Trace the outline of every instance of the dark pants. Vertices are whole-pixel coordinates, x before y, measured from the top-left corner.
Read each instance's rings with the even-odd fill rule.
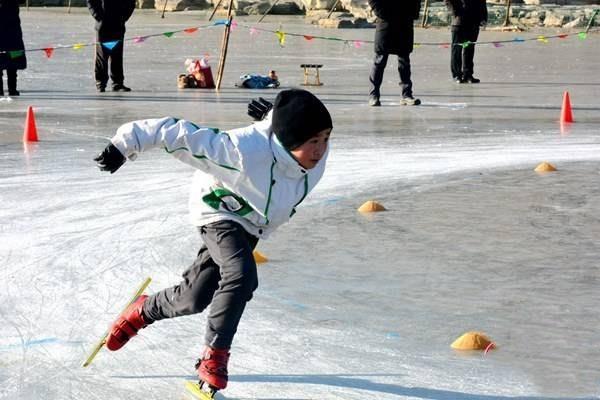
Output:
[[[17,91],[17,70],[15,69],[7,69],[7,83],[9,94],[14,93]],[[0,95],[4,95],[3,84],[3,72],[4,71],[0,70]]]
[[[106,87],[109,76],[109,59],[110,61],[110,77],[114,85],[122,85],[124,81],[123,66],[123,41],[122,37],[112,49],[108,49],[100,43],[96,43],[95,62],[95,75],[96,85],[99,87]]]
[[[378,97],[380,96],[380,87],[382,83],[384,71],[387,64],[388,57],[387,53],[380,54],[376,52],[373,65],[369,78],[371,85],[370,95]],[[398,70],[400,78],[400,83],[402,90],[402,97],[412,97],[412,84],[411,77],[410,54],[406,54],[404,55],[398,55]]]
[[[252,252],[258,242],[257,238],[246,232],[239,224],[232,221],[219,221],[199,228],[203,244],[194,263],[183,274],[183,280],[180,284],[163,290],[150,296],[144,306],[144,314],[150,322],[168,318],[199,313],[211,305],[205,337],[205,344],[218,349],[229,349],[246,304],[251,298],[258,285],[257,269]]]
[[[475,45],[471,44],[465,46],[461,45],[466,42],[477,42],[479,31],[479,25],[474,26],[456,26],[452,27],[451,67],[452,75],[454,79],[461,78],[467,79],[473,76]]]

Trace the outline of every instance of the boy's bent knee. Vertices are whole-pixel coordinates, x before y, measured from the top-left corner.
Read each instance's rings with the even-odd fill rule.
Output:
[[[244,300],[248,301],[252,298],[253,292],[258,288],[258,278],[255,268],[254,270],[250,269],[242,273],[237,274],[234,276],[224,277],[220,283],[221,290],[236,292]]]

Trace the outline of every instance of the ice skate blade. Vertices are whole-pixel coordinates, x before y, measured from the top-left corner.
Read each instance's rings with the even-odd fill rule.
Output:
[[[204,390],[204,388],[200,388],[198,381],[186,381],[185,386],[188,393],[196,399],[201,400],[225,400],[226,398],[222,395],[216,391],[212,391],[212,394]]]
[[[85,367],[89,366],[95,358],[96,356],[105,345],[112,326],[112,322],[110,328],[105,331],[103,335],[93,348],[88,357],[84,362],[82,366]],[[151,282],[151,277],[147,277],[137,290],[132,298],[117,316],[117,319],[127,308],[130,305],[141,295]]]

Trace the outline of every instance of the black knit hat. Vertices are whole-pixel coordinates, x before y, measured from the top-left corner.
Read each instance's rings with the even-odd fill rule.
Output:
[[[297,89],[283,90],[279,93],[274,102],[272,121],[272,127],[274,132],[281,143],[287,150],[293,150],[301,145],[321,131],[325,129],[332,128],[332,120],[328,111],[321,101],[311,93],[305,90]]]

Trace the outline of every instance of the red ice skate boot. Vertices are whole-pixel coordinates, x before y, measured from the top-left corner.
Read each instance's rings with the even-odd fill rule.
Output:
[[[113,324],[107,337],[106,342],[106,346],[109,350],[114,351],[118,350],[126,344],[130,338],[136,335],[138,331],[148,325],[144,320],[142,313],[143,304],[148,297],[147,295],[140,295],[134,302],[130,304]]]
[[[227,386],[228,378],[227,364],[230,354],[228,349],[215,349],[207,346],[201,358],[196,365],[196,368],[201,382],[208,384],[212,388],[210,389],[219,390],[223,389]]]

